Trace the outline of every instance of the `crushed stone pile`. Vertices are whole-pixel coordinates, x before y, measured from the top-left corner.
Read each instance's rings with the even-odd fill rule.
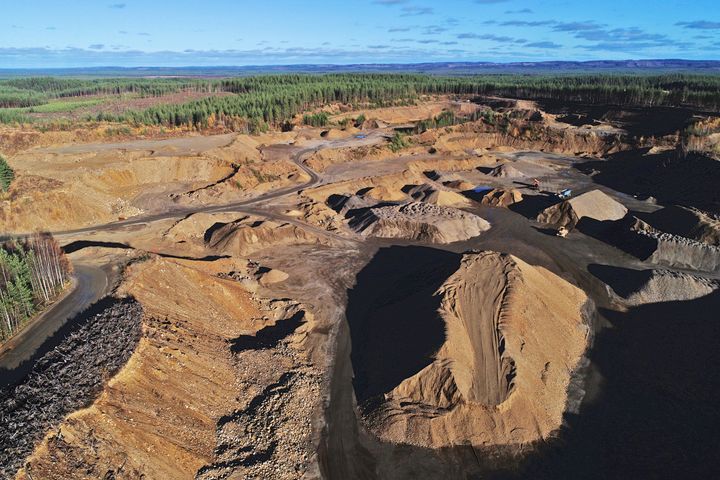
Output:
[[[622,221],[608,236],[608,241],[642,260],[658,265],[681,268],[687,268],[707,272],[715,272],[720,270],[720,247],[710,245],[681,236],[659,231],[644,221],[633,216]]]
[[[718,281],[699,276],[686,273],[666,270],[651,270],[646,273],[646,280],[632,291],[626,293],[624,297],[627,304],[634,306],[649,303],[654,303],[691,300],[705,296],[720,288],[720,284]]]
[[[316,235],[302,228],[287,222],[277,222],[249,216],[232,222],[226,223],[219,222],[208,229],[204,234],[205,246],[218,254],[245,256],[257,251],[274,246],[321,243],[322,239]]]
[[[537,220],[542,223],[552,224],[569,228],[574,228],[582,218],[590,218],[599,221],[612,221],[622,219],[627,213],[627,208],[604,193],[599,190],[593,190],[547,208],[538,215]]]
[[[419,202],[414,202],[399,206],[387,206],[374,208],[350,220],[350,227],[362,235],[384,238],[402,238],[442,244],[465,240],[479,235],[490,228],[490,224],[485,220],[475,215],[454,208]]]
[[[377,204],[374,200],[357,195],[349,195],[331,194],[326,201],[326,204],[337,213],[345,216],[354,210],[365,209]]]
[[[720,280],[709,278],[696,274],[663,269],[650,269],[638,270],[613,266],[601,265],[594,265],[590,272],[607,284],[614,294],[621,298],[627,306],[637,306],[647,304],[694,300],[711,294],[720,288]]]

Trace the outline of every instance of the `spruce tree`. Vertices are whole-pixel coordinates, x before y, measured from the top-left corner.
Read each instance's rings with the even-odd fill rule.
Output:
[[[14,172],[4,158],[0,155],[0,190],[5,191],[9,189],[11,183],[14,179]]]

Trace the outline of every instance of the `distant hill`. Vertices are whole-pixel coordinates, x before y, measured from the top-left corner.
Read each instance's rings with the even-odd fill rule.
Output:
[[[24,69],[0,69],[0,77],[55,76],[90,77],[220,77],[241,76],[274,73],[350,73],[354,72],[403,73],[421,73],[439,75],[461,75],[499,73],[517,73],[532,74],[555,73],[652,73],[682,72],[691,73],[720,73],[720,61],[702,60],[655,59],[653,60],[610,60],[578,62],[574,61],[523,62],[511,63],[471,62],[449,62],[402,64],[361,64],[347,65],[311,64],[260,66],[176,67],[103,67]]]

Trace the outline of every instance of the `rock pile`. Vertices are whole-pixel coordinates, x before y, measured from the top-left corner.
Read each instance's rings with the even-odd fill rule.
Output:
[[[620,223],[613,231],[610,241],[629,253],[633,254],[642,260],[659,265],[686,268],[709,272],[714,272],[720,270],[720,247],[714,246],[684,237],[660,231],[634,216]]]

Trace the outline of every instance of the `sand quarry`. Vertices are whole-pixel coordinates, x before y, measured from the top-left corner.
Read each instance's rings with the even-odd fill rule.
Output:
[[[110,271],[105,299],[71,321],[52,341],[89,336],[98,351],[58,366],[64,378],[80,378],[77,389],[51,390],[32,401],[60,404],[41,418],[28,416],[13,402],[0,402],[3,421],[2,441],[13,454],[0,467],[2,478],[31,479],[448,478],[585,478],[631,471],[640,479],[681,471],[706,474],[718,466],[698,461],[720,422],[707,403],[717,392],[717,374],[704,372],[717,357],[717,309],[720,305],[720,209],[715,198],[693,197],[687,202],[665,201],[662,190],[641,194],[621,182],[615,162],[663,162],[670,148],[649,152],[609,121],[574,127],[530,102],[503,101],[502,111],[513,123],[501,130],[480,120],[409,135],[407,148],[392,152],[388,140],[396,130],[448,110],[463,115],[492,106],[442,98],[422,105],[344,113],[330,118],[333,122],[365,113],[366,123],[348,129],[297,127],[289,132],[253,136],[236,134],[90,143],[52,133],[34,135],[6,155],[19,176],[0,202],[0,232],[16,235],[40,229],[53,231],[74,263]],[[32,390],[44,373],[36,370],[0,387],[0,399]],[[121,352],[89,321],[111,318],[128,338]],[[665,457],[686,459],[668,467]],[[561,226],[569,232],[565,239],[556,235]],[[113,369],[90,368],[107,362]]]

